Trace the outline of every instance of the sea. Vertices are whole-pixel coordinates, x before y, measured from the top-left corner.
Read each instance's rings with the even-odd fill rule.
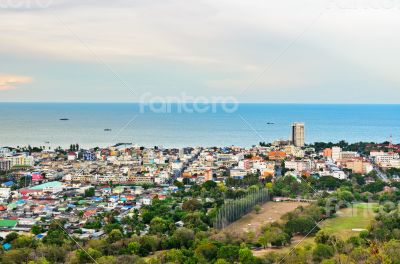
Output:
[[[289,139],[292,122],[305,122],[305,143],[321,141],[328,142],[336,142],[343,140],[350,142],[366,141],[381,142],[391,140],[395,143],[400,141],[400,105],[327,104],[244,104],[230,105],[216,104],[212,105],[172,104],[149,105],[126,103],[0,103],[0,146],[43,146],[47,148],[66,147],[76,143],[85,148],[110,146],[119,143],[128,143],[146,147],[159,146],[169,148],[175,147],[180,148],[190,146],[236,146],[249,147],[260,142],[271,142],[277,139]]]

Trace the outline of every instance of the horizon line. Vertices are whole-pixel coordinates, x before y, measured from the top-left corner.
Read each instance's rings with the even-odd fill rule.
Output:
[[[158,104],[162,103],[169,104],[236,104],[234,103],[241,104],[275,104],[280,105],[278,104],[285,105],[283,104],[290,105],[400,105],[400,102],[396,103],[372,102],[246,102],[248,101],[242,102],[225,102],[227,103],[221,102],[195,102],[191,101],[183,102],[141,102],[135,101],[131,102],[127,101],[119,101],[115,102],[111,101],[0,101],[0,104],[13,103],[20,103],[29,104],[27,103],[36,104]]]

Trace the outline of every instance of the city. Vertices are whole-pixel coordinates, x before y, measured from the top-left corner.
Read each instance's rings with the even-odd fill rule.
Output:
[[[399,51],[400,0],[319,1],[315,0],[246,1],[242,0],[113,0],[0,0],[0,264],[369,264],[400,264],[400,98]]]
[[[265,185],[275,201],[313,201],[324,193],[334,193],[335,189],[328,186],[316,190],[312,182],[324,179],[338,180],[339,184],[356,180],[361,184],[373,186],[377,182],[381,183],[380,191],[389,193],[398,190],[392,183],[400,182],[400,146],[387,142],[382,144],[366,143],[349,144],[343,141],[337,144],[325,143],[305,144],[305,123],[293,123],[290,140],[277,140],[271,143],[262,142],[250,148],[245,148],[232,146],[223,148],[211,147],[182,148],[180,149],[148,148],[123,144],[105,148],[81,149],[78,144],[71,144],[70,148],[50,150],[30,147],[20,149],[4,147],[0,149],[0,171],[1,175],[0,202],[0,236],[6,241],[11,234],[29,235],[34,229],[35,239],[47,239],[55,221],[62,223],[61,230],[70,236],[80,240],[91,239],[101,239],[110,235],[110,224],[102,219],[111,214],[118,228],[124,234],[133,233],[139,237],[154,234],[154,219],[146,222],[145,217],[152,205],[157,205],[162,201],[176,201],[177,210],[182,210],[186,207],[208,203],[209,208],[204,213],[210,218],[201,224],[204,231],[213,229],[213,216],[224,202],[212,197],[193,196],[193,186],[217,186],[230,189],[230,199],[244,195],[246,187],[257,184]],[[299,192],[286,189],[275,191],[275,185],[288,178],[296,183],[308,186],[313,190]],[[191,227],[193,219],[177,217],[174,222],[175,228]],[[136,219],[136,225],[130,225],[128,219]],[[2,248],[9,249],[12,244],[6,243]],[[230,220],[223,216],[222,221],[230,224]]]

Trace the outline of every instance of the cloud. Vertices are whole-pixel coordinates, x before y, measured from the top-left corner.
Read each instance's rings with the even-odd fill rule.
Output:
[[[4,75],[0,74],[0,91],[8,90],[16,88],[18,85],[23,84],[31,83],[34,80],[30,77],[14,75]]]
[[[58,100],[60,92],[73,101],[72,87],[76,87],[76,95],[84,89],[88,92],[84,100],[92,100],[93,96],[99,89],[104,92],[104,99],[126,100],[127,89],[119,89],[117,93],[114,87],[126,87],[115,76],[115,72],[138,93],[141,87],[152,87],[152,92],[167,95],[184,91],[189,94],[212,95],[216,93],[228,95],[234,94],[249,101],[257,100],[272,101],[328,101],[337,102],[345,100],[395,102],[400,100],[398,67],[400,58],[397,48],[400,44],[400,35],[396,34],[400,20],[400,3],[395,8],[351,6],[354,1],[328,0],[273,1],[255,0],[248,2],[237,0],[134,0],[83,0],[79,1],[57,0],[27,1],[37,5],[27,8],[11,6],[2,10],[0,57],[8,61],[0,66],[0,72],[27,72],[41,80],[34,89],[21,93],[17,89],[13,92],[3,93],[1,100],[19,100],[23,97],[30,100]],[[0,90],[10,89],[16,85],[1,81]],[[388,1],[376,0],[382,5]]]

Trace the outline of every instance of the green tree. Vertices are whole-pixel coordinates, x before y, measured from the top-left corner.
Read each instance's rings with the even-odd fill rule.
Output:
[[[43,232],[43,228],[41,226],[37,225],[33,225],[31,228],[31,233],[33,233],[35,235],[41,234]]]
[[[316,261],[321,262],[322,260],[331,258],[334,254],[334,250],[333,247],[323,244],[317,244],[313,251],[313,260]]]
[[[396,240],[390,240],[390,241],[385,243],[383,247],[384,254],[395,264],[399,264],[400,262],[400,241]]]
[[[195,255],[198,260],[203,261],[211,262],[215,259],[217,255],[218,249],[215,245],[209,242],[203,242],[197,246],[195,250]]]
[[[218,250],[217,257],[218,259],[222,259],[227,261],[231,263],[233,263],[237,262],[239,257],[239,253],[240,247],[233,245],[225,245],[227,246],[223,246]]]
[[[183,210],[192,212],[198,210],[202,208],[201,202],[196,199],[192,199],[185,201],[182,206],[182,208]]]
[[[263,235],[260,236],[259,241],[264,247],[265,248],[270,244],[274,246],[283,246],[290,242],[290,236],[281,229],[279,227],[269,226],[271,227],[267,227]]]
[[[154,234],[162,234],[168,231],[169,229],[168,222],[162,218],[160,217],[155,217],[151,220],[150,225],[150,232]]]
[[[7,234],[5,238],[4,243],[9,243],[15,240],[19,236],[18,233],[14,232]]]
[[[170,249],[165,255],[165,259],[166,263],[175,263],[177,264],[184,263],[185,256],[184,255],[181,250],[177,249]]]
[[[285,226],[285,228],[289,234],[300,234],[302,235],[313,234],[319,231],[320,228],[316,225],[315,221],[310,217],[297,217],[299,218],[292,219],[287,222]]]
[[[111,243],[118,241],[123,238],[123,236],[122,232],[118,229],[115,229],[111,231],[108,236],[107,239],[108,242]]]
[[[140,246],[140,244],[138,242],[134,241],[129,243],[127,248],[130,253],[135,255],[139,254]]]
[[[176,242],[176,244],[180,247],[184,247],[188,248],[192,246],[195,235],[193,230],[183,227],[176,229],[172,237]]]
[[[247,248],[243,248],[239,250],[239,259],[240,263],[245,264],[251,264],[255,263],[255,258],[251,250]]]

